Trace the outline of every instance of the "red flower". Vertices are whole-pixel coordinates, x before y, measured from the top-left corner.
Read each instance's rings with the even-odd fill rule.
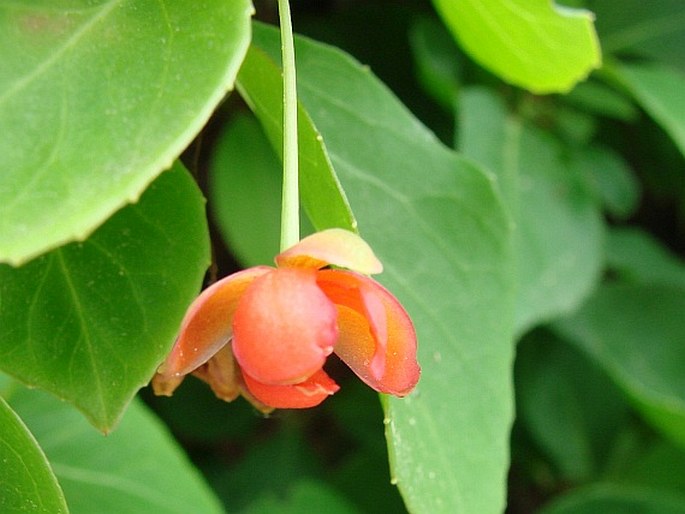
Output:
[[[380,392],[403,396],[411,391],[419,380],[420,371],[416,358],[416,336],[411,320],[397,299],[382,286],[365,274],[382,272],[382,266],[366,243],[355,234],[341,229],[330,229],[309,236],[276,257],[277,268],[258,266],[230,275],[209,287],[195,300],[186,313],[175,346],[152,380],[155,394],[171,395],[187,373],[192,373],[209,383],[217,396],[229,402],[241,394],[261,410],[268,411],[274,408],[305,408],[317,405],[340,388],[322,369],[327,358],[333,351],[368,385]],[[337,269],[322,269],[332,264]],[[356,271],[340,270],[338,266]]]

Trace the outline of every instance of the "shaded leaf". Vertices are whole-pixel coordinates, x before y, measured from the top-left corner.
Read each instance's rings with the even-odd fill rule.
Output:
[[[0,511],[5,513],[28,512],[51,514],[66,514],[68,511],[62,491],[41,448],[17,414],[10,408],[0,396],[0,463]]]
[[[148,514],[152,512],[163,514],[198,512],[212,514],[223,512],[218,502],[192,465],[178,447],[165,427],[138,401],[132,402],[117,430],[105,437],[96,431],[70,406],[42,392],[22,389],[14,392],[10,401],[29,426],[42,446],[62,486],[72,514]]]
[[[135,201],[159,173],[167,168],[196,135],[233,82],[249,42],[252,7],[249,0],[206,0],[199,9],[193,1],[82,1],[38,3],[3,3],[0,9],[0,52],[3,56],[3,72],[0,79],[0,169],[0,261],[18,264],[72,240],[82,240],[124,204]]]
[[[145,193],[138,204],[126,206],[83,243],[73,243],[42,256],[19,268],[0,264],[0,369],[29,385],[41,387],[75,404],[97,428],[106,431],[111,429],[138,388],[147,383],[172,343],[186,308],[198,291],[209,260],[208,236],[202,196],[192,179],[179,163],[172,170],[163,174]]]
[[[296,46],[300,100],[321,133],[334,168],[348,196],[363,235],[384,263],[386,271],[378,278],[398,296],[414,319],[419,339],[419,358],[424,371],[416,391],[404,399],[384,398],[392,473],[410,511],[417,513],[499,512],[503,509],[508,458],[508,432],[513,414],[510,379],[512,354],[510,314],[510,227],[490,178],[438,142],[368,71],[341,52],[301,38]],[[261,25],[254,25],[255,44],[266,50],[274,61],[279,61],[278,33]],[[325,206],[314,202],[308,212],[317,227]]]
[[[536,93],[566,92],[578,82],[586,78],[592,70],[601,66],[601,54],[593,23],[593,15],[588,11],[558,6],[549,0],[511,0],[504,2],[497,0],[433,0],[434,5],[453,34],[474,60],[506,81]]]
[[[676,286],[613,284],[601,287],[573,316],[555,323],[555,330],[579,347],[604,368],[614,381],[634,403],[648,421],[679,445],[685,445],[685,375],[682,371],[685,363],[685,315],[685,289]]]
[[[299,480],[289,488],[285,498],[280,498],[273,495],[263,496],[256,501],[243,511],[244,514],[261,514],[265,513],[282,514],[300,514],[304,512],[318,512],[330,514],[354,514],[359,512],[350,502],[323,482],[311,480]]]
[[[581,175],[573,172],[574,163],[570,162],[566,152],[559,142],[540,130],[521,121],[518,117],[508,114],[502,100],[484,88],[463,89],[460,97],[459,124],[459,150],[497,174],[500,187],[515,221],[515,243],[517,270],[516,332],[520,334],[536,324],[572,310],[586,297],[599,278],[602,261],[603,224],[600,212]]]

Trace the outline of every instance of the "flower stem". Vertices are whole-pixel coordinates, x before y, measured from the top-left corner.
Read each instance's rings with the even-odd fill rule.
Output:
[[[283,178],[281,224],[281,250],[285,250],[299,241],[299,183],[297,109],[296,73],[292,25],[288,0],[278,0],[280,22],[283,77]]]

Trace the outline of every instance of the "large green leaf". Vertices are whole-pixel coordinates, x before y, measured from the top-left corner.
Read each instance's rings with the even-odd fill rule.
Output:
[[[147,382],[171,345],[186,307],[197,293],[209,260],[208,237],[202,197],[191,177],[180,164],[159,177],[142,197],[139,203],[128,206],[114,216],[83,243],[72,243],[42,256],[19,268],[0,264],[0,369],[30,385],[39,386],[75,404],[99,429],[108,430],[113,426],[138,388]]]
[[[64,514],[68,512],[63,494],[41,448],[17,414],[0,398],[0,468],[0,511],[5,513],[26,512],[49,514]]]
[[[31,429],[47,456],[63,489],[71,514],[185,514],[189,513],[216,514],[223,512],[217,500],[200,477],[198,472],[176,445],[167,429],[137,400],[131,404],[116,431],[106,437],[96,431],[70,406],[44,393],[21,388],[11,395],[10,402]]]
[[[0,6],[0,54],[3,60],[0,76],[0,176],[0,262],[19,263],[71,240],[82,240],[125,203],[137,200],[148,184],[189,144],[233,83],[249,42],[251,6],[249,0],[164,1],[122,0],[62,0],[55,2],[3,2]]]
[[[482,87],[462,91],[460,98],[459,125],[459,149],[498,175],[500,186],[515,220],[515,241],[517,273],[516,329],[519,334],[539,322],[553,318],[578,306],[598,280],[602,264],[603,223],[600,212],[581,175],[576,173],[561,144],[540,130],[507,113],[503,100]]]
[[[449,28],[467,52],[484,67],[495,73],[506,81],[536,93],[564,92],[572,89],[575,84],[588,76],[591,71],[601,65],[601,54],[593,23],[593,14],[587,11],[557,6],[550,0],[446,0],[432,0],[435,6]]]
[[[419,339],[419,357],[423,372],[417,389],[405,399],[385,398],[387,433],[394,482],[398,484],[409,510],[416,513],[494,513],[503,510],[508,459],[508,435],[512,417],[511,365],[512,361],[511,322],[510,225],[489,177],[445,147],[415,119],[369,71],[339,51],[307,40],[298,40],[297,49],[300,99],[323,137],[331,162],[344,188],[364,236],[384,263],[386,271],[379,277],[402,301],[414,319]],[[278,33],[261,25],[254,26],[255,43],[278,62],[279,55]],[[315,226],[328,198],[312,202],[309,213]]]
[[[567,339],[577,345],[601,365],[619,386],[632,400],[648,421],[679,445],[685,445],[685,375],[682,370],[685,359],[685,288],[669,285],[615,284],[602,287],[588,300],[576,314],[555,324],[555,329]]]
[[[685,96],[683,92],[685,88],[685,73],[665,65],[649,64],[618,65],[611,73],[632,93],[636,100],[664,129],[668,133],[682,153],[685,155]]]

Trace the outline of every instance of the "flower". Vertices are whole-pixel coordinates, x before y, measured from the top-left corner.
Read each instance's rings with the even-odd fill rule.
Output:
[[[231,401],[241,394],[260,410],[267,412],[275,408],[305,408],[317,405],[340,388],[322,368],[328,357],[334,351],[367,385],[380,392],[403,397],[413,389],[419,379],[420,369],[416,359],[416,335],[410,318],[396,298],[382,286],[366,275],[381,272],[382,266],[367,244],[357,234],[341,229],[328,229],[305,238],[275,258],[277,267],[257,266],[233,274],[215,283],[200,294],[187,311],[174,347],[152,381],[155,394],[170,396],[187,374],[192,373],[207,382],[219,398]]]

